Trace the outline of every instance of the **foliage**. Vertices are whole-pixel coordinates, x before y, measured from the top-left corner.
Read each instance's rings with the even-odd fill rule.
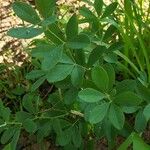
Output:
[[[36,0],[37,11],[27,4],[22,2],[14,2],[13,9],[17,17],[31,24],[25,26],[12,28],[8,31],[8,35],[20,39],[27,39],[39,36],[30,43],[28,51],[31,59],[32,67],[25,71],[25,80],[28,84],[21,88],[18,83],[14,91],[21,98],[17,100],[17,108],[12,110],[3,99],[0,102],[0,123],[1,143],[5,145],[4,150],[8,149],[15,150],[21,131],[24,130],[30,134],[36,135],[38,144],[46,138],[51,137],[55,140],[55,144],[59,146],[63,149],[85,149],[85,138],[88,144],[106,137],[108,143],[108,148],[112,149],[117,146],[115,142],[116,137],[121,136],[126,139],[124,143],[117,150],[125,150],[133,143],[133,150],[141,149],[145,150],[150,148],[139,136],[145,131],[150,119],[150,101],[149,76],[150,78],[149,63],[150,60],[145,47],[147,45],[143,42],[142,27],[147,23],[143,22],[142,15],[138,10],[142,11],[135,2],[128,0],[124,3],[125,7],[123,9],[120,3],[114,2],[107,6],[102,0],[95,0],[91,10],[84,6],[79,8],[79,12],[73,14],[67,22],[62,22],[57,15],[56,5],[53,0]],[[135,56],[141,67],[139,69],[131,58]],[[128,119],[128,113],[135,118],[135,123],[131,123]],[[117,78],[119,73],[123,73],[124,75],[121,81]],[[47,91],[43,96],[41,90],[43,86]],[[137,43],[140,43],[140,49],[139,54],[135,50],[139,48]],[[144,60],[138,58],[142,52]],[[80,27],[86,23],[89,27]],[[122,14],[118,17],[116,12],[120,12]],[[130,49],[134,55],[129,56]],[[93,144],[91,144],[91,149],[95,149]],[[5,86],[0,90],[4,92]],[[125,19],[119,17],[125,15]],[[136,31],[137,36],[133,37]],[[13,97],[9,99],[13,102]],[[120,60],[122,57],[125,61]],[[139,18],[136,20],[138,14]],[[5,84],[1,81],[3,86]],[[140,33],[136,28],[141,31]]]

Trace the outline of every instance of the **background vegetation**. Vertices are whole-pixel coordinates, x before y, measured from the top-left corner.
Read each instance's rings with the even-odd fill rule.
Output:
[[[114,1],[107,3],[100,0],[91,1],[87,0],[80,2],[76,1],[69,6],[53,0],[36,0],[34,5],[20,1],[15,1],[12,6],[15,15],[21,19],[22,23],[18,26],[11,28],[6,35],[16,38],[29,40],[29,44],[24,49],[26,58],[21,65],[13,65],[4,60],[0,65],[0,125],[1,145],[4,150],[28,149],[27,145],[33,143],[39,143],[39,149],[92,149],[111,149],[124,150],[128,149],[139,150],[150,150],[149,124],[150,116],[150,57],[149,53],[150,47],[149,41],[150,29],[150,2],[142,0],[136,1],[131,0],[119,1]],[[23,137],[27,137],[25,141]]]

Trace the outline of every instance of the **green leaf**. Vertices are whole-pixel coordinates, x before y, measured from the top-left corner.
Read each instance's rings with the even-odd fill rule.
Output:
[[[119,147],[117,150],[127,150],[128,148],[132,143],[133,138],[132,133]]]
[[[68,40],[73,38],[77,36],[78,34],[78,22],[76,14],[72,15],[72,16],[69,20],[66,27],[66,32],[67,38]]]
[[[107,50],[108,53],[110,53],[114,51],[119,50],[119,51],[123,49],[124,47],[123,43],[119,42],[116,42],[112,44]]]
[[[61,59],[60,58],[60,63],[65,64],[72,64],[73,66],[74,62],[72,60],[67,54],[63,53]]]
[[[112,36],[117,32],[117,28],[113,25],[110,25],[105,32],[103,38],[104,41],[109,41],[110,40],[111,41],[112,40]]]
[[[38,15],[35,10],[31,7],[31,5],[26,4],[28,3],[20,2],[14,2],[13,5],[13,9],[16,15],[23,20],[32,24],[38,24],[40,21],[40,19]]]
[[[92,75],[92,80],[99,89],[103,91],[107,91],[108,89],[109,83],[109,79],[108,75],[106,71],[103,67],[102,67],[97,66],[92,69],[91,77]]]
[[[57,21],[57,17],[55,16],[51,16],[47,18],[42,21],[41,24],[44,28],[46,28],[50,25],[56,22]]]
[[[128,106],[130,107],[126,106],[123,106],[122,109],[124,113],[131,114],[135,113],[140,107],[141,106]]]
[[[24,108],[29,112],[34,114],[36,111],[36,109],[34,105],[33,104],[33,100],[37,100],[34,94],[29,94],[31,93],[27,94],[23,97],[23,99],[22,103]]]
[[[127,79],[125,80],[124,80],[120,82],[117,83],[116,87],[117,93],[119,93],[127,91],[135,91],[136,87],[136,82],[137,81],[133,80],[129,79],[131,80]]]
[[[19,27],[15,28],[11,28],[7,33],[9,36],[14,37],[20,39],[29,39],[37,36],[43,33],[43,30],[41,28],[27,27]]]
[[[60,121],[60,119],[54,119],[52,123],[54,124],[52,124],[54,131],[55,131],[57,135],[61,135],[63,131],[62,130],[62,125]]]
[[[30,113],[28,113],[24,111],[20,111],[16,113],[16,119],[15,117],[16,121],[23,123],[21,122],[23,122],[27,119],[33,119],[35,117]]]
[[[62,133],[57,135],[57,137],[56,141],[60,146],[64,146],[70,143],[72,134],[72,129],[70,128],[67,129],[62,132]]]
[[[106,7],[106,8],[101,18],[109,17],[115,10],[117,7],[118,3],[116,2],[114,2],[112,3]]]
[[[11,144],[7,144],[3,149],[4,150],[13,150],[11,148]]]
[[[79,148],[81,146],[82,140],[81,133],[80,129],[76,126],[74,126],[72,130],[73,133],[71,134],[73,134],[72,139],[72,141],[75,147]]]
[[[16,129],[16,132],[15,132],[11,142],[4,147],[3,150],[16,150],[16,146],[20,135],[20,129]]]
[[[150,120],[150,104],[149,104],[144,108],[143,112],[143,116],[144,115],[147,121]]]
[[[1,137],[1,142],[2,144],[6,144],[8,141],[9,143],[9,141],[13,136],[16,130],[17,129],[12,127],[10,128],[9,128],[5,131],[3,133]]]
[[[27,132],[32,133],[33,133],[37,130],[37,126],[36,123],[34,123],[31,119],[27,119],[23,122],[23,126]]]
[[[88,22],[90,25],[92,32],[98,32],[99,30],[99,20],[98,19],[92,11],[90,11],[90,9],[86,7],[81,7],[79,11],[81,15],[85,17],[84,21],[83,19],[83,23],[84,23]]]
[[[144,142],[141,138],[141,136],[140,138],[138,134],[135,134],[133,138],[133,150],[150,150],[150,146]]]
[[[101,15],[102,10],[103,6],[103,0],[95,0],[94,3],[94,7],[99,17],[100,14]]]
[[[98,102],[99,101],[105,98],[106,96],[102,93],[94,89],[90,88],[87,88],[83,90],[78,93],[79,98],[84,101],[90,103]]]
[[[57,135],[57,139],[56,139],[59,144],[59,145],[64,146],[70,143],[72,135],[72,133],[73,133],[71,128],[69,128],[65,130],[59,135]]]
[[[78,90],[75,88],[70,88],[66,93],[65,91],[64,100],[65,104],[69,105],[73,103],[76,99],[78,95]]]
[[[43,18],[47,18],[51,16],[53,13],[55,9],[56,1],[57,0],[35,0],[36,6],[40,14],[41,14]]]
[[[81,49],[85,48],[90,44],[90,40],[88,36],[84,34],[81,34],[71,39],[68,39],[70,40],[66,43],[67,47],[74,49]]]
[[[83,70],[85,69],[80,66],[76,65],[73,70],[71,74],[71,81],[73,85],[73,86],[77,87],[75,86],[79,86],[83,83],[84,73],[85,71]]]
[[[31,92],[33,92],[41,86],[46,79],[45,75],[44,77],[39,78],[31,87]]]
[[[12,90],[12,93],[18,96],[19,96],[23,95],[26,91],[26,89],[25,88],[21,86],[17,86],[16,88]]]
[[[92,109],[89,114],[89,122],[93,124],[94,124],[98,123],[102,121],[106,115],[109,107],[109,103],[104,103],[102,104],[97,106]]]
[[[137,92],[139,96],[147,102],[149,103],[150,101],[150,89],[145,87],[146,86],[141,85],[143,84],[138,83],[137,86]]]
[[[64,33],[62,31],[59,27],[57,23],[53,24],[50,24],[47,30],[44,32],[46,37],[52,42],[57,45],[58,44],[59,45],[64,43],[65,39]]]
[[[47,121],[40,120],[38,126],[37,137],[37,141],[38,143],[43,141],[45,137],[49,136],[51,132],[51,127],[52,129],[51,124],[51,120],[45,120]]]
[[[88,65],[91,66],[94,64],[95,64],[95,62],[99,60],[102,56],[105,51],[107,50],[105,46],[99,46],[101,45],[98,46],[91,51],[93,52],[90,53],[88,61]]]
[[[104,53],[103,58],[106,62],[114,64],[118,63],[118,59],[116,54],[114,53],[107,53],[109,54],[105,54]]]
[[[114,100],[114,102],[120,105],[127,106],[135,106],[139,105],[142,101],[137,94],[134,93],[129,91],[125,91],[125,92],[120,93],[117,95],[116,96]]]
[[[9,121],[11,113],[10,108],[3,108],[1,113],[2,117],[6,122]]]
[[[10,144],[11,148],[11,150],[16,150],[17,143],[19,139],[20,133],[21,132],[20,128],[18,129],[17,129],[14,135]]]
[[[44,69],[44,71],[52,69],[60,60],[62,56],[63,51],[62,50],[62,46],[58,46],[60,47],[57,47],[51,50],[50,51],[44,58],[44,60],[42,62],[41,67],[43,71]]]
[[[92,20],[97,19],[96,16],[91,12],[93,11],[91,11],[86,7],[81,7],[79,11],[81,15],[85,17],[87,19],[89,19],[89,21],[94,21]]]
[[[48,82],[53,83],[51,82],[56,82],[60,81],[64,79],[69,75],[70,75],[72,71],[74,66],[73,65],[65,64],[59,64],[55,66],[56,67],[52,69],[47,73],[46,77],[48,81]]]
[[[58,144],[63,146],[69,143],[70,143],[71,138],[72,134],[71,125],[69,122],[62,119],[55,119],[51,122],[53,123],[53,128],[56,134],[57,134],[56,141],[57,146]],[[64,129],[64,130],[62,129],[63,127]]]
[[[108,84],[109,89],[112,89],[114,84],[115,84],[115,71],[112,65],[110,64],[106,64],[105,63],[104,68],[106,71],[109,78],[109,86]]]
[[[42,59],[46,56],[48,55],[51,50],[56,48],[56,46],[52,44],[48,44],[47,42],[43,42],[43,43],[36,44],[36,47],[35,47],[31,49],[31,53],[32,57],[37,57],[35,58],[41,59],[42,57]]]
[[[45,72],[41,70],[32,70],[31,72],[26,75],[26,79],[29,79],[27,80],[31,79],[30,80],[35,79],[45,75]]]
[[[123,112],[119,106],[112,104],[111,104],[109,112],[109,119],[114,127],[119,130],[121,130],[123,128],[125,120],[125,116],[124,116]]]
[[[76,64],[81,65],[79,66],[85,66],[85,61],[86,57],[85,52],[83,49],[77,49],[75,50],[74,51],[74,57]],[[83,67],[83,68],[84,68],[85,67]]]
[[[136,131],[140,133],[145,131],[147,125],[147,121],[143,113],[143,111],[139,111],[136,116],[135,119],[135,126],[134,127]]]

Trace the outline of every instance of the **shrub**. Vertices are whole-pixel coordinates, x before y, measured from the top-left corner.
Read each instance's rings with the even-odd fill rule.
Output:
[[[16,15],[24,21],[29,23],[28,25],[13,28],[8,31],[8,35],[20,39],[28,39],[40,36],[33,40],[29,46],[29,54],[31,58],[32,70],[26,73],[26,78],[29,83],[29,87],[23,97],[19,102],[20,103],[16,112],[11,113],[10,108],[6,107],[1,100],[0,105],[0,121],[1,143],[6,145],[5,149],[9,148],[15,150],[21,131],[24,130],[30,134],[34,134],[37,138],[37,142],[42,142],[44,138],[51,137],[55,140],[56,145],[60,146],[64,149],[85,149],[85,140],[87,140],[87,145],[91,145],[91,149],[95,149],[95,142],[105,137],[108,142],[108,148],[112,149],[117,146],[115,142],[116,137],[121,136],[128,139],[117,149],[124,150],[133,143],[133,149],[150,149],[143,141],[140,137],[140,133],[144,132],[150,117],[149,113],[150,109],[149,102],[150,93],[149,89],[138,80],[135,76],[128,72],[129,69],[122,64],[118,56],[122,56],[128,59],[123,53],[125,44],[126,44],[120,31],[120,26],[115,17],[118,3],[114,2],[107,6],[100,0],[95,0],[93,6],[91,6],[93,11],[86,7],[81,7],[77,13],[74,13],[66,23],[62,22],[58,19],[55,2],[52,0],[36,0],[36,5],[38,12],[29,5],[22,2],[14,2],[13,9]],[[125,78],[124,75],[120,82],[118,75],[121,73],[127,73],[129,78]],[[128,113],[135,118],[135,123],[130,122]],[[47,89],[46,94],[42,95],[41,88]],[[81,27],[83,23],[88,23],[88,28]],[[134,66],[131,61],[131,66]]]

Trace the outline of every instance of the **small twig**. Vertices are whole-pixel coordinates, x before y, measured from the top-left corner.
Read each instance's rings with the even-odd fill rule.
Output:
[[[50,92],[51,92],[54,86],[53,84],[49,89],[48,91],[43,98],[43,100],[45,100]]]

